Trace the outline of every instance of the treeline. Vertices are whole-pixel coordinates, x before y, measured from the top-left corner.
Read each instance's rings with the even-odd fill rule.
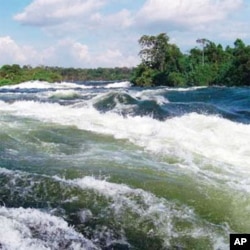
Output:
[[[164,32],[158,35],[154,36],[143,35],[139,40],[139,43],[141,47],[139,54],[141,62],[135,70],[131,81],[138,86],[152,86],[165,85],[174,87],[197,86],[222,85],[231,86],[238,86],[243,85],[250,86],[250,46],[245,45],[243,41],[238,38],[234,43],[234,47],[227,46],[225,49],[220,45],[206,39],[197,39],[197,47],[191,49],[188,54],[183,54],[178,47],[174,44],[169,43],[169,38]]]
[[[14,65],[5,65],[0,68],[0,86],[4,85],[15,84],[27,81],[34,80],[42,80],[50,82],[62,81],[62,78],[58,73],[53,70],[49,69],[45,67],[39,67],[33,68],[29,66],[25,66],[21,67],[21,66],[17,64],[12,64]]]
[[[114,80],[130,80],[132,72],[133,69],[124,67],[120,68],[103,68],[89,69],[53,67],[43,66],[36,67],[32,68],[32,67],[26,65],[22,67],[16,63],[12,65],[5,65],[0,68],[0,86],[4,85],[21,83],[26,81],[37,80],[50,82],[73,81],[103,80],[105,81]]]
[[[57,67],[52,69],[57,73],[66,81],[79,81],[100,80],[106,81],[121,80],[129,80],[131,77],[132,72],[132,68],[123,67],[107,68],[98,68],[92,69],[72,68],[62,68]]]
[[[158,86],[162,85],[174,87],[201,86],[221,85],[232,86],[250,86],[250,46],[245,44],[241,39],[236,39],[233,47],[227,46],[224,48],[220,45],[206,39],[198,39],[196,47],[192,49],[186,54],[182,53],[176,44],[169,43],[169,37],[164,33],[154,36],[143,35],[139,40],[139,44],[141,48],[139,55],[141,59],[141,63],[135,68],[129,68],[125,67],[121,68],[100,68],[92,69],[70,68],[40,66],[33,68],[30,66],[21,66],[17,64],[11,65],[5,65],[0,68],[0,85],[13,84],[33,80],[39,80],[51,82],[70,81],[78,81],[101,80],[107,81],[118,80],[129,80],[136,86]]]

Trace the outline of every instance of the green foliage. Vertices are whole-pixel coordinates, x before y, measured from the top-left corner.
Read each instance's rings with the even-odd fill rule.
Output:
[[[144,64],[142,64],[137,67],[131,80],[133,82],[138,86],[142,87],[147,86],[151,86],[153,85],[154,71],[153,69],[149,67]]]
[[[246,46],[242,40],[236,39],[234,44],[234,48],[227,46],[225,50],[223,48],[219,43],[218,45],[204,38],[196,40],[201,46],[201,48],[197,47],[190,50],[189,54],[182,54],[179,48],[174,44],[169,44],[169,38],[166,34],[162,33],[156,36],[150,36],[144,35],[138,40],[141,47],[139,54],[141,58],[141,64],[135,69],[134,74],[131,80],[135,85],[142,86],[151,86],[164,85],[176,87],[195,86],[224,85],[233,86],[246,85],[250,85],[250,46]]]
[[[151,86],[168,85],[175,86],[180,84],[183,85],[183,78],[180,74],[184,67],[181,53],[178,47],[174,44],[169,44],[169,38],[166,34],[162,33],[156,36],[150,36],[144,35],[139,39],[139,43],[142,49],[139,54],[142,60],[142,62],[137,68],[134,75],[131,80],[135,85],[142,86]]]
[[[15,64],[13,65],[3,65],[0,69],[0,86],[4,85],[15,84],[27,81],[34,80],[45,81],[50,82],[73,81],[101,80],[108,80],[106,81],[115,80],[130,80],[131,76],[134,69],[124,67],[122,68],[108,68],[86,69],[65,68],[55,67],[51,67],[41,66],[33,68],[29,65],[25,65],[21,68],[19,65]]]
[[[130,79],[133,71],[133,69],[125,67],[117,68],[119,67],[111,68],[103,68],[89,69],[61,68],[57,68],[59,67],[53,69],[57,71],[56,72],[61,75],[64,81],[78,81],[99,80],[106,80],[108,81],[113,80],[126,80]]]
[[[233,51],[233,55],[234,55],[232,59],[231,64],[228,71],[226,72],[225,77],[226,75],[228,81],[227,84],[233,86],[238,86],[243,85],[250,86],[250,46],[245,46],[243,42],[239,39],[237,39],[235,43],[235,48]]]
[[[58,74],[52,71],[45,68],[40,67],[33,70],[32,79],[33,80],[45,81],[50,82],[60,82],[62,79],[62,77]]]
[[[216,72],[214,69],[213,65],[209,64],[204,64],[206,65],[197,65],[194,70],[190,72],[188,80],[189,80],[189,85],[196,86],[206,86],[211,85],[212,82],[215,77],[216,73]]]
[[[139,39],[139,43],[142,48],[142,49],[139,54],[142,60],[142,63],[147,66],[151,68],[159,71],[163,71],[165,70],[166,60],[166,56],[168,48],[168,42],[169,38],[168,37],[165,33],[162,33],[156,36],[149,36],[145,35],[143,36]]]
[[[1,79],[0,80],[0,86],[9,85],[13,82],[9,79],[3,78]]]
[[[180,87],[185,87],[186,85],[185,79],[182,73],[176,72],[171,72],[170,74],[169,72],[168,78],[168,82],[170,86],[177,87],[177,86]]]
[[[24,66],[23,68],[16,64],[12,65],[5,65],[1,67],[0,72],[0,85],[5,85],[21,83],[22,82],[32,80],[41,80],[51,82],[61,81],[63,79],[60,75],[48,68],[42,67],[38,67],[34,68],[34,69],[28,66]]]
[[[0,83],[1,85],[10,84],[14,84],[18,82],[18,79],[22,77],[22,71],[20,66],[16,64],[12,64],[14,65],[3,65],[1,69],[0,70]]]

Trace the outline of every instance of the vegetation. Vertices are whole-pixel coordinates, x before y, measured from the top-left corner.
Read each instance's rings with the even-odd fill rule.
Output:
[[[0,86],[2,85],[11,84],[15,84],[31,80],[38,80],[52,82],[61,81],[62,79],[61,75],[56,72],[45,67],[39,67],[33,68],[29,66],[24,66],[21,68],[18,64],[15,64],[11,65],[5,65],[1,67],[0,72]]]
[[[231,86],[239,86],[241,85],[250,86],[250,45],[245,45],[242,40],[236,39],[233,47],[228,46],[224,49],[221,45],[203,38],[197,40],[197,47],[191,49],[188,54],[183,54],[177,46],[169,42],[169,38],[164,32],[154,36],[143,35],[139,40],[139,44],[141,48],[139,55],[141,59],[141,63],[135,68],[102,68],[90,69],[51,67],[41,66],[33,68],[26,65],[21,68],[18,64],[10,65],[5,65],[0,68],[0,85],[13,84],[31,80],[42,80],[50,82],[67,81],[109,80],[130,80],[134,85],[143,87],[164,85],[174,87],[199,86],[224,85]]]
[[[15,84],[27,81],[33,80],[37,80],[50,82],[71,81],[77,81],[100,80],[125,80],[130,79],[132,69],[124,67],[122,68],[108,68],[86,69],[65,68],[55,67],[49,67],[41,66],[33,68],[26,65],[22,67],[16,64],[11,65],[5,65],[0,68],[0,86],[8,84]]]
[[[138,86],[152,86],[165,85],[174,87],[195,86],[223,85],[232,86],[236,86],[243,85],[250,86],[250,46],[246,46],[242,40],[238,39],[235,41],[233,49],[228,46],[224,49],[220,44],[218,45],[206,39],[198,39],[197,42],[202,46],[191,49],[189,54],[183,54],[178,47],[174,44],[169,43],[169,37],[164,33],[154,36],[150,36],[144,35],[138,40],[141,47],[139,54],[141,58],[141,62],[135,70],[131,81]]]

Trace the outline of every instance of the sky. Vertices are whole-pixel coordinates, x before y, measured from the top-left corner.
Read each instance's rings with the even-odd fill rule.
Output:
[[[199,38],[206,38],[218,44],[233,46],[234,41],[238,38],[242,39],[245,44],[250,44],[250,0],[0,0],[0,66],[7,64],[15,64],[36,66],[40,65],[66,67],[85,68],[110,67],[132,67],[141,63],[138,55],[140,48],[137,40],[143,35],[156,35],[160,33],[166,33],[170,38],[170,43],[175,43],[185,54],[192,48],[200,45],[195,42]]]

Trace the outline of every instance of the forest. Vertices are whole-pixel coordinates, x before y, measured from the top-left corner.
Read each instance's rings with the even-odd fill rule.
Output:
[[[99,80],[108,81],[115,81],[128,80],[132,82],[134,86],[146,87],[157,86],[185,87],[194,86],[211,86],[215,85],[232,86],[250,86],[250,46],[245,44],[241,39],[236,39],[233,47],[227,46],[225,48],[221,45],[204,38],[196,40],[197,46],[193,48],[187,53],[182,53],[179,47],[175,44],[170,43],[170,38],[165,32],[154,36],[150,35],[143,35],[138,42],[140,46],[139,56],[141,60],[140,64],[133,68],[122,67],[108,68],[100,68],[90,69],[41,66],[33,67],[27,65],[21,66],[17,64],[9,65],[3,65],[0,69],[0,86],[8,84],[15,84],[32,80],[38,80],[51,82],[70,81],[95,81]]]
[[[145,35],[140,38],[139,43],[141,48],[139,55],[141,59],[141,63],[136,68],[131,80],[136,86],[154,86],[165,85],[175,87],[198,86],[225,85],[224,86],[250,86],[250,46],[245,44],[241,39],[236,39],[234,43],[234,47],[226,46],[224,50],[221,44],[217,44],[204,38],[196,40],[198,46],[190,50],[188,54],[183,54],[179,48],[174,44],[169,43],[169,37],[164,33],[154,36]]]

